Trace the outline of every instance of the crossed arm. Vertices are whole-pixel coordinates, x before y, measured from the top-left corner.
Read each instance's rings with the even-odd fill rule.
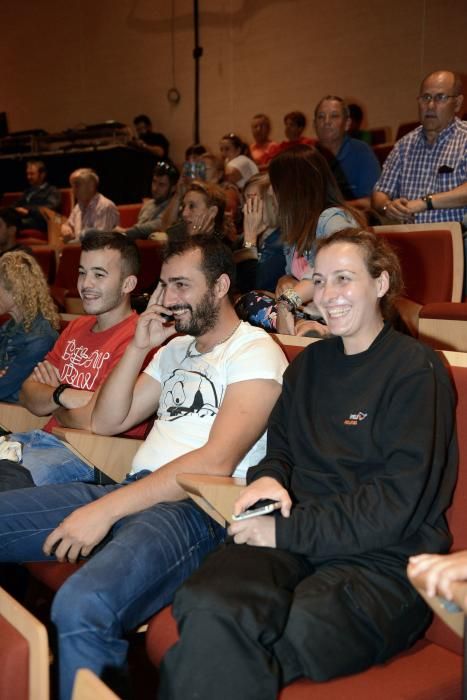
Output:
[[[60,383],[59,370],[49,361],[45,360],[38,364],[23,385],[20,394],[20,403],[35,415],[42,416],[54,414],[60,424],[66,427],[89,429],[93,403],[95,399],[94,392],[72,388],[66,388],[59,397],[63,407],[58,407],[53,398],[53,393]]]

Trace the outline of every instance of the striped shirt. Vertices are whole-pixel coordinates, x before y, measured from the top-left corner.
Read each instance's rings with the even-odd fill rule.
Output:
[[[96,193],[85,209],[78,202],[74,207],[67,222],[72,228],[75,235],[75,240],[82,238],[86,230],[90,228],[97,229],[103,231],[110,231],[119,224],[120,217],[119,212],[115,204],[100,193]]]
[[[382,191],[392,199],[403,197],[409,200],[417,199],[425,195],[449,191],[467,182],[467,123],[456,118],[447,128],[443,130],[433,144],[428,144],[422,126],[418,127],[397,142],[384,164],[382,174],[375,186],[375,191]],[[415,222],[420,223],[447,221],[462,221],[467,214],[467,206],[463,207],[436,209],[415,214]]]

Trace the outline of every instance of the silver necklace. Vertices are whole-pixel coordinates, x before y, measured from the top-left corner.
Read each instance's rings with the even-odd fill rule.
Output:
[[[202,356],[209,353],[215,348],[220,345],[228,341],[235,333],[243,321],[240,320],[229,334],[221,340],[218,341],[211,346],[207,349],[203,351],[199,351],[196,347],[197,337],[190,343],[186,352],[185,358],[193,358]],[[193,350],[197,351],[194,355]]]

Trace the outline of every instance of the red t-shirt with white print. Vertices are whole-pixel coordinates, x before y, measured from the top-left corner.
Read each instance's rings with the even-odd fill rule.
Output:
[[[59,370],[61,383],[66,383],[77,389],[95,391],[103,382],[122,356],[130,340],[134,336],[138,317],[135,311],[129,316],[117,324],[104,331],[94,332],[92,330],[96,323],[96,316],[83,316],[69,323],[57,340],[51,351],[46,355],[46,359]],[[43,429],[48,432],[60,424],[53,416]]]

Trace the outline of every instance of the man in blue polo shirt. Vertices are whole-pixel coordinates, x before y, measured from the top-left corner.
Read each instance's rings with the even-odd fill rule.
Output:
[[[315,130],[318,138],[317,147],[327,159],[336,178],[345,200],[353,200],[354,205],[363,208],[369,208],[372,190],[380,174],[380,167],[377,159],[372,149],[366,143],[350,137],[346,133],[350,126],[348,108],[343,99],[337,96],[329,95],[321,99],[315,110],[314,119]]]

